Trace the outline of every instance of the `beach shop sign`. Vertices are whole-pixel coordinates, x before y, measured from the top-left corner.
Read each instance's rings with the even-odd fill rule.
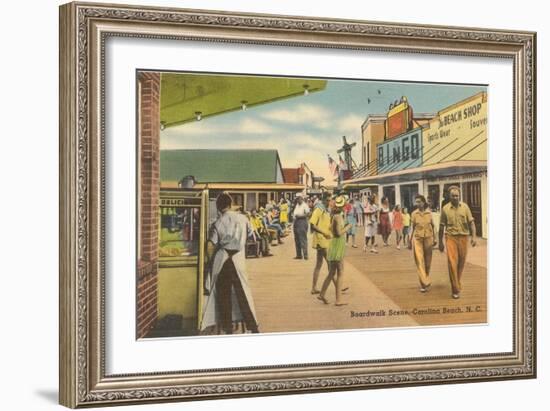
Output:
[[[436,164],[443,161],[464,160],[487,160],[485,141],[487,137],[486,133],[487,127],[487,93],[481,92],[462,102],[439,112],[437,117],[430,121],[429,127],[423,130],[424,165]]]

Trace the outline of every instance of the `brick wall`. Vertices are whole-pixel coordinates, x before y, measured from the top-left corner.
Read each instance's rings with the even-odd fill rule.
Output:
[[[160,181],[159,167],[160,149],[160,73],[139,73],[140,89],[140,103],[141,107],[140,118],[140,214],[139,218],[140,230],[140,257],[138,262],[137,301],[137,330],[138,338],[144,337],[154,325],[157,319],[158,240],[159,197]]]
[[[137,302],[137,320],[138,338],[144,337],[150,329],[154,326],[157,319],[157,263],[148,263],[140,261],[138,265],[138,279]]]

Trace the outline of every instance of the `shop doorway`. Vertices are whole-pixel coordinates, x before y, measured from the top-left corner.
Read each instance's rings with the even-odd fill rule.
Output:
[[[432,211],[435,212],[440,212],[440,188],[439,184],[435,184],[431,185],[428,185],[428,194],[427,198],[428,204]]]
[[[466,203],[470,208],[473,217],[475,221],[476,230],[477,236],[483,237],[482,226],[482,218],[481,195],[481,181],[476,181],[474,182],[466,182],[462,184],[462,201]]]
[[[388,199],[389,204],[390,208],[393,208],[395,204],[395,186],[387,186],[383,187],[383,197],[387,197]]]
[[[414,209],[415,205],[415,197],[418,193],[418,184],[408,184],[406,185],[401,185],[400,188],[401,207],[406,208],[410,211]]]

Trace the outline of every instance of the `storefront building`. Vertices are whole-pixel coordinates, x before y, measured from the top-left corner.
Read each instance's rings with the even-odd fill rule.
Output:
[[[376,157],[376,168],[371,167],[369,172],[355,173],[352,179],[344,182],[344,188],[367,186],[369,191],[377,194],[378,198],[387,197],[391,206],[398,204],[411,210],[414,206],[414,197],[418,194],[425,195],[432,209],[437,226],[442,205],[448,201],[448,187],[455,185],[461,188],[462,200],[470,206],[475,220],[478,235],[487,239],[487,93],[481,92],[441,110],[434,116],[425,115],[417,121],[414,117],[412,123],[407,130],[388,138],[377,144]],[[397,129],[407,123],[406,114],[401,114],[401,120],[391,127],[386,124],[386,133],[391,130],[394,134]],[[407,109],[397,113],[412,113],[412,108],[406,103]]]
[[[383,142],[386,134],[385,127],[386,115],[369,115],[361,127],[362,143],[362,157],[361,162],[362,166],[360,171],[365,175],[370,170],[376,167],[376,151],[377,145]]]
[[[263,207],[270,201],[278,201],[283,197],[287,198],[292,197],[295,193],[305,191],[306,185],[299,183],[287,183],[284,178],[285,174],[276,150],[163,150],[160,154],[161,161],[160,174],[161,189],[181,187],[183,179],[192,179],[192,188],[199,189],[209,189],[211,200],[215,201],[216,196],[223,191],[227,192],[232,196],[235,206],[242,207],[242,211],[249,211]],[[216,163],[216,167],[211,166]]]
[[[369,114],[361,127],[362,142],[361,157],[361,166],[353,174],[352,179],[355,183],[345,183],[345,189],[352,193],[354,197],[365,203],[368,197],[374,194],[378,195],[378,184],[371,181],[361,182],[361,178],[404,169],[421,164],[423,140],[421,130],[436,115],[428,113],[414,113],[406,98],[402,97],[400,101],[393,103],[386,114]],[[396,198],[396,191],[400,193],[401,189],[390,184],[385,190],[385,195],[391,198]],[[415,195],[414,188],[404,187],[404,196],[410,197]]]
[[[461,187],[462,201],[467,203],[470,207],[476,223],[476,232],[483,237],[487,238],[487,149],[487,93],[483,92],[441,110],[423,131],[423,142],[426,155],[423,163],[425,167],[455,163],[463,166],[464,172],[456,174],[430,177],[426,181],[426,191],[427,197],[431,202],[434,210],[440,211],[441,204],[448,200],[447,188],[453,185]]]

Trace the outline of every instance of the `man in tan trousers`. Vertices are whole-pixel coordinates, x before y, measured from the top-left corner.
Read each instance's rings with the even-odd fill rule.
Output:
[[[446,244],[447,252],[448,268],[452,291],[452,297],[456,299],[460,298],[460,293],[462,289],[462,276],[465,265],[468,248],[468,237],[471,235],[470,243],[472,247],[476,247],[476,229],[474,219],[468,205],[460,200],[460,188],[452,185],[449,189],[450,202],[445,205],[441,211],[439,237],[439,250],[443,252]],[[443,236],[445,233],[445,245],[443,242]]]
[[[430,272],[432,257],[432,249],[434,245],[434,228],[432,215],[426,201],[425,197],[421,195],[416,195],[415,200],[416,207],[411,216],[411,224],[412,230],[408,242],[408,248],[413,250],[420,286],[420,291],[424,293],[428,291],[431,285]]]

